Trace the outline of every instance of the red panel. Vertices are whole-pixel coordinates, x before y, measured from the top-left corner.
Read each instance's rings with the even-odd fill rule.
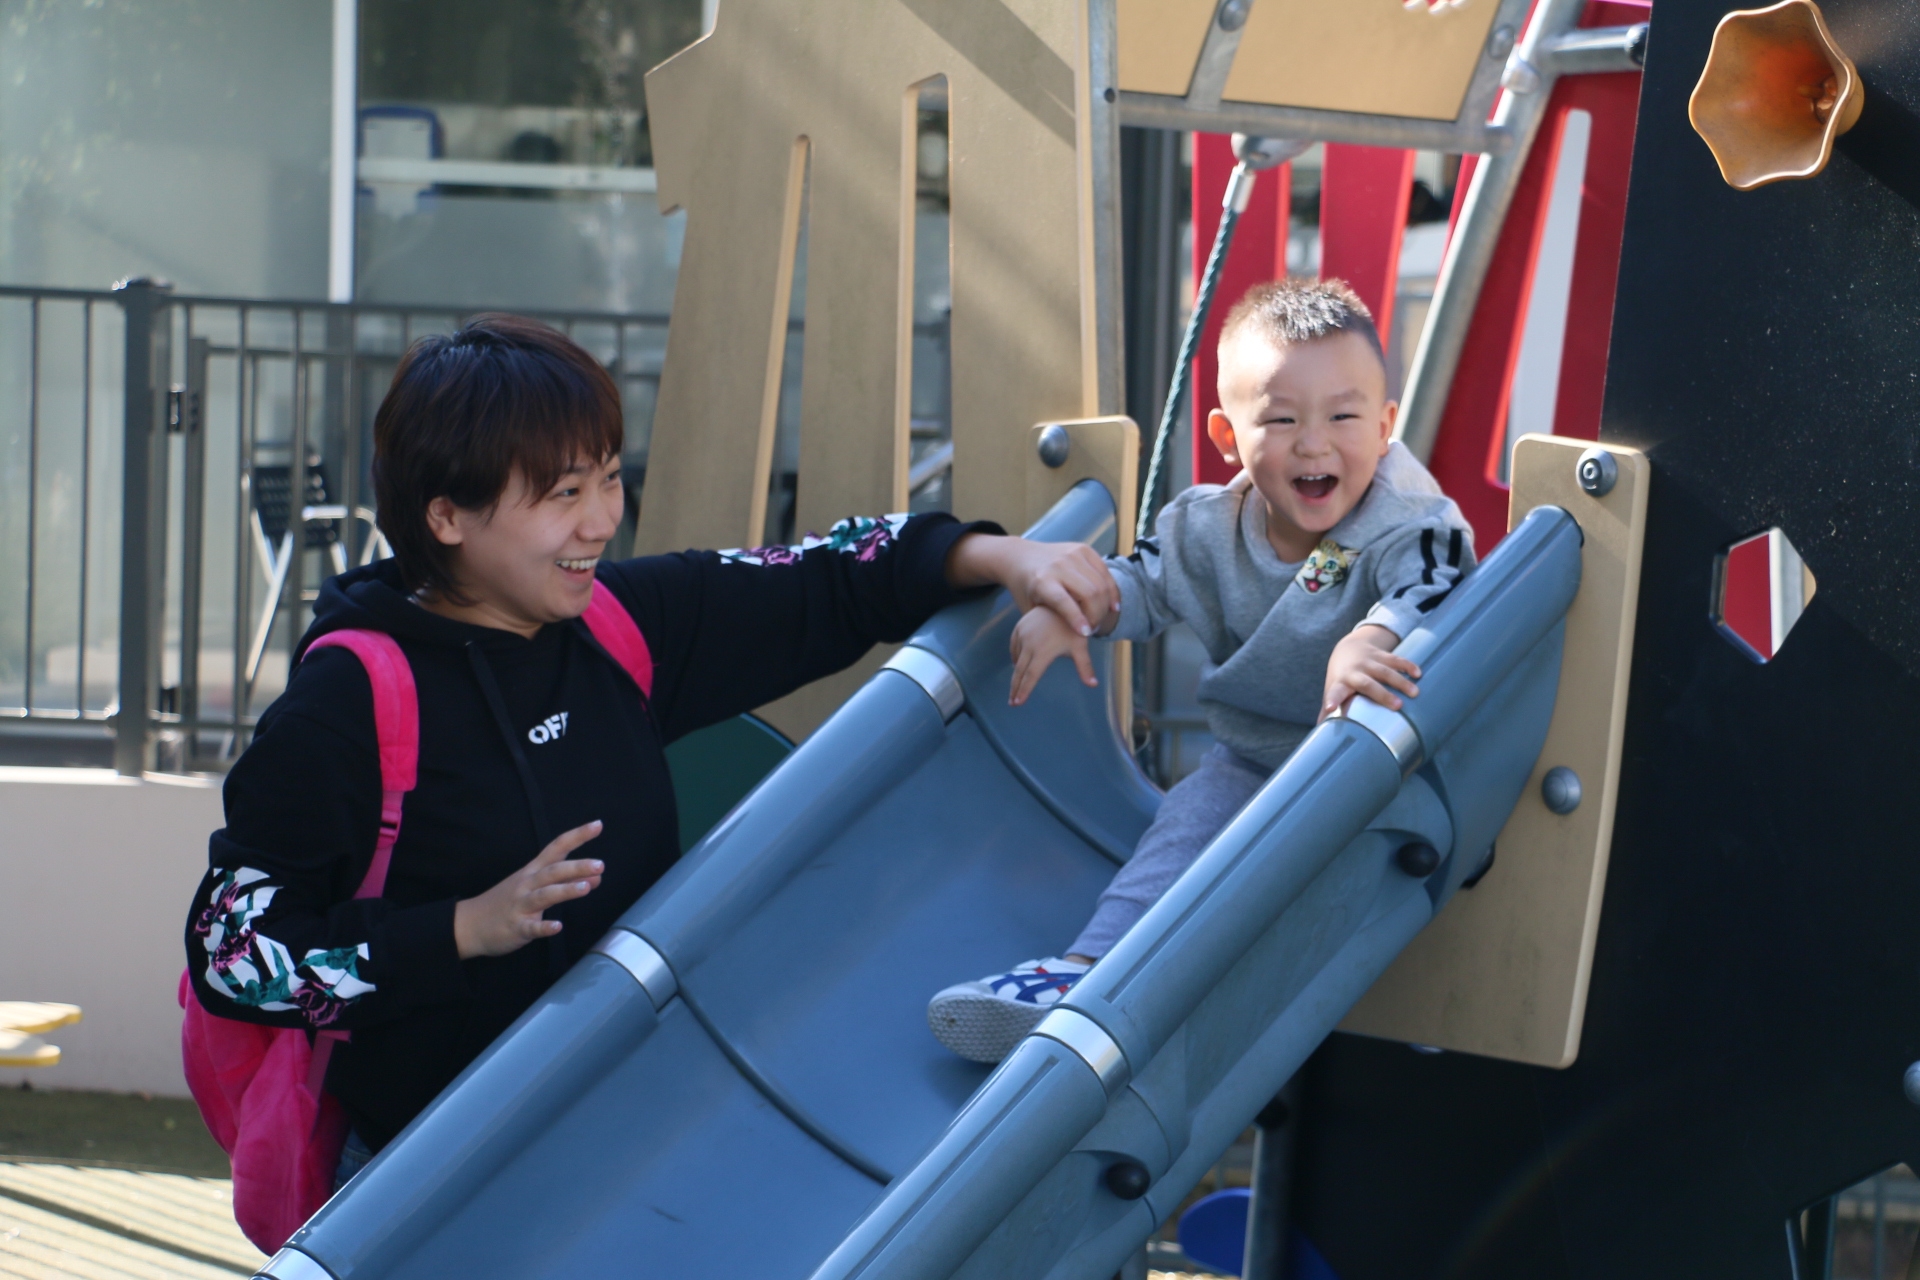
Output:
[[[1345,279],[1369,306],[1384,342],[1391,332],[1392,314],[1397,289],[1398,267],[1407,219],[1415,158],[1414,151],[1342,144],[1326,145],[1321,193],[1321,277]]]
[[[1507,491],[1489,480],[1486,463],[1490,447],[1503,436],[1513,368],[1518,352],[1526,301],[1530,291],[1539,234],[1544,223],[1552,163],[1559,136],[1558,117],[1552,110],[1527,162],[1476,308],[1428,466],[1445,491],[1459,504],[1475,531],[1476,548],[1482,557],[1506,531]]]
[[[1506,488],[1494,480],[1504,443],[1511,382],[1567,111],[1589,110],[1593,122],[1555,424],[1557,434],[1597,438],[1640,75],[1631,73],[1564,77],[1557,83],[1481,293],[1428,466],[1474,525],[1477,549],[1482,556],[1505,534],[1508,501]],[[1651,6],[1635,0],[1591,0],[1580,25],[1609,26],[1646,20]],[[1455,217],[1473,167],[1474,156],[1466,158],[1456,199]]]
[[[1640,85],[1638,73],[1578,76],[1569,85],[1568,109],[1584,109],[1592,114],[1592,129],[1571,284],[1569,312],[1555,416],[1555,434],[1598,440]],[[1624,25],[1649,20],[1651,4],[1614,0],[1589,5],[1588,25]]]
[[[1235,474],[1206,437],[1208,413],[1218,406],[1216,349],[1221,326],[1227,312],[1255,284],[1284,276],[1290,165],[1258,174],[1250,203],[1239,220],[1217,292],[1197,349],[1189,396],[1193,417],[1193,471],[1195,483],[1226,483]],[[1221,219],[1221,203],[1234,162],[1228,135],[1195,134],[1193,181],[1193,278],[1197,287]]]
[[[1720,624],[1750,646],[1764,662],[1773,656],[1771,600],[1772,584],[1769,536],[1763,532],[1735,545],[1726,553]]]

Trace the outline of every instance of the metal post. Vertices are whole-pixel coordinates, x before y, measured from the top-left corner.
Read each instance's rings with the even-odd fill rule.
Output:
[[[297,307],[291,311],[293,337],[291,356],[292,390],[292,423],[289,466],[291,495],[288,527],[291,532],[289,560],[279,607],[287,611],[288,619],[283,637],[288,659],[287,675],[290,680],[294,661],[304,630],[302,613],[307,535],[304,509],[307,503],[307,469],[310,444],[308,430],[312,384],[304,342],[304,316]]]
[[[1180,135],[1159,129],[1122,129],[1123,204],[1122,218],[1128,414],[1141,423],[1161,420],[1163,403],[1171,382],[1178,303]],[[1156,719],[1164,714],[1164,637],[1133,645],[1136,710]],[[1154,734],[1148,759],[1163,783],[1168,782],[1161,734]]]
[[[199,662],[201,637],[206,475],[206,433],[204,425],[210,339],[191,336],[191,314],[189,310],[186,380],[178,411],[177,428],[183,436],[183,487],[181,563],[180,674],[178,710],[184,733],[182,766],[189,769],[198,751],[198,722],[200,710]]]
[[[348,516],[341,522],[339,536],[350,568],[358,564],[358,553],[363,540],[361,527],[354,515],[355,507],[361,503],[357,415],[354,411],[353,364],[354,316],[349,309],[335,308],[325,313],[324,395],[320,454],[329,466],[333,488],[330,501],[344,505]]]
[[[333,0],[331,133],[329,187],[329,253],[328,300],[335,302],[352,301],[354,290],[355,212],[358,140],[357,70],[358,64],[358,0]]]
[[[1081,11],[1087,59],[1087,83],[1080,87],[1080,99],[1085,105],[1077,132],[1083,188],[1090,203],[1083,224],[1088,230],[1082,241],[1081,333],[1083,349],[1094,355],[1082,388],[1084,411],[1093,416],[1125,412],[1124,291],[1121,257],[1121,191],[1116,7],[1107,0],[1083,0]]]
[[[115,720],[115,768],[120,774],[137,776],[152,768],[155,712],[160,670],[161,630],[165,601],[166,451],[164,429],[170,350],[166,283],[142,277],[116,284],[125,320],[124,397],[124,445],[119,652],[119,705]]]
[[[1297,1082],[1290,1082],[1258,1113],[1242,1277],[1246,1280],[1284,1280],[1293,1151],[1293,1127],[1291,1122],[1298,1091]]]
[[[1872,1249],[1872,1280],[1882,1280],[1886,1249],[1886,1211],[1885,1178],[1884,1173],[1875,1176],[1873,1181],[1874,1195],[1874,1215]]]
[[[1837,1210],[1838,1196],[1828,1198],[1808,1212],[1808,1257],[1813,1280],[1833,1280],[1837,1226]]]
[[[1829,1197],[1808,1207],[1804,1212],[1804,1224],[1801,1214],[1796,1214],[1787,1221],[1790,1267],[1794,1280],[1832,1280],[1837,1219],[1837,1197]]]
[[[22,705],[30,716],[35,706],[34,680],[37,560],[39,427],[41,306],[39,297],[34,297],[29,303],[28,447],[25,558],[24,664]],[[84,649],[84,634],[79,645]]]
[[[1502,83],[1507,89],[1495,112],[1494,129],[1510,141],[1505,150],[1483,157],[1473,175],[1459,223],[1436,284],[1433,302],[1408,377],[1396,434],[1421,461],[1429,459],[1482,290],[1557,76],[1557,64],[1542,51],[1548,41],[1573,27],[1585,6],[1585,0],[1541,0],[1521,41],[1511,55]]]

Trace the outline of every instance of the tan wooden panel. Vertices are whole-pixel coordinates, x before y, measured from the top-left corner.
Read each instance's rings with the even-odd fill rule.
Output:
[[[1130,417],[1119,415],[1038,425],[1032,428],[1028,441],[1027,518],[1022,527],[1032,524],[1083,478],[1098,480],[1114,495],[1117,511],[1116,547],[1119,555],[1131,553],[1137,508],[1139,453],[1139,429]],[[1115,731],[1124,739],[1131,735],[1132,711],[1132,644],[1120,641],[1115,647],[1109,699],[1113,710]],[[1067,430],[1071,444],[1066,464],[1051,469],[1038,459],[1037,436],[1050,425],[1058,425]]]
[[[1344,1030],[1552,1067],[1566,1067],[1577,1057],[1612,836],[1651,468],[1636,450],[1606,445],[1619,464],[1619,480],[1612,492],[1598,500],[1577,487],[1574,462],[1592,442],[1527,435],[1514,448],[1510,526],[1539,504],[1559,505],[1575,515],[1585,535],[1582,585],[1568,616],[1558,699],[1546,743],[1515,811],[1497,838],[1497,862],[1478,887],[1457,894],[1341,1024]],[[1585,798],[1572,814],[1555,816],[1540,798],[1540,779],[1554,766],[1571,767],[1580,777]]]
[[[1434,13],[1423,3],[1408,7],[1397,0],[1259,0],[1252,7],[1224,93],[1226,100],[1449,121],[1457,118],[1476,66],[1483,53],[1497,7],[1492,0],[1475,0]]]
[[[1002,523],[1014,533],[1026,528],[1081,479],[1097,479],[1115,494],[1119,512],[1119,545],[1123,554],[1131,550],[1139,450],[1139,430],[1130,418],[1117,416],[1062,422],[1072,441],[1067,464],[1055,470],[1039,461],[1035,438],[1048,424],[1033,426],[1027,433],[1025,496],[1021,516]],[[762,709],[758,713],[796,742],[810,733],[890,657],[896,646],[880,646],[847,671],[814,683]],[[1129,725],[1131,718],[1130,646],[1122,645],[1117,655],[1113,689],[1116,725]]]
[[[1129,416],[1115,416],[1039,423],[1028,431],[1025,518],[1011,527],[1016,531],[1033,523],[1084,478],[1098,480],[1113,495],[1119,514],[1116,545],[1118,554],[1127,555],[1132,549],[1138,487],[1139,429]],[[1058,468],[1048,468],[1039,458],[1037,445],[1039,434],[1054,424],[1065,429],[1071,442],[1066,462]]]
[[[951,103],[952,329],[956,512],[1016,524],[1023,513],[1027,423],[1100,412],[1082,313],[1097,315],[1101,300],[1082,296],[1089,175],[1076,150],[1077,108],[1089,95],[1085,7],[1026,0],[727,0],[714,32],[647,76],[661,208],[687,210],[686,236],[638,533],[643,551],[761,542],[785,281],[790,275],[798,157],[810,160],[798,527],[819,529],[848,514],[898,510],[905,503],[907,318],[902,315],[911,284],[911,86],[945,74]]]
[[[819,531],[845,516],[904,509],[910,376],[916,85],[945,75],[950,111],[954,499],[956,514],[1021,528],[1028,513],[1029,423],[1099,413],[1119,385],[1106,323],[1119,307],[1096,261],[1096,235],[1112,235],[1096,193],[1099,104],[1089,106],[1093,34],[1085,5],[1016,0],[727,0],[714,32],[647,75],[661,209],[686,209],[686,232],[637,538],[642,552],[761,543],[796,240],[804,192],[807,264],[797,528]],[[784,733],[804,737],[885,657],[884,653],[763,710]]]
[[[1216,8],[1214,0],[1116,0],[1118,27],[1118,83],[1123,90],[1185,97]]]

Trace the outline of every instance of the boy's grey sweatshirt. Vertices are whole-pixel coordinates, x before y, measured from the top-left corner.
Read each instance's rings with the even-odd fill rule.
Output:
[[[1316,724],[1330,656],[1337,642],[1364,622],[1384,626],[1403,639],[1474,565],[1471,527],[1423,466],[1402,444],[1394,442],[1362,500],[1328,534],[1304,563],[1282,563],[1266,537],[1267,505],[1244,472],[1227,485],[1196,485],[1176,497],[1158,516],[1155,538],[1140,540],[1130,556],[1108,558],[1121,592],[1121,614],[1112,637],[1142,641],[1181,620],[1201,638],[1209,658],[1199,682],[1199,699],[1215,738],[1250,761],[1275,769]]]

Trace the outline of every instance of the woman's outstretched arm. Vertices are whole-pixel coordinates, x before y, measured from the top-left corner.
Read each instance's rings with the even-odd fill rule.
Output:
[[[1007,536],[990,523],[963,524],[942,513],[848,519],[796,546],[773,546],[718,552],[687,552],[606,565],[601,574],[638,621],[657,662],[653,710],[668,740],[764,704],[853,663],[876,643],[903,641],[937,610],[984,586],[1006,585],[1024,607],[1063,599],[1084,613],[1101,608],[1104,565],[1095,574],[1081,561],[1099,559],[1076,544],[1038,544]]]

